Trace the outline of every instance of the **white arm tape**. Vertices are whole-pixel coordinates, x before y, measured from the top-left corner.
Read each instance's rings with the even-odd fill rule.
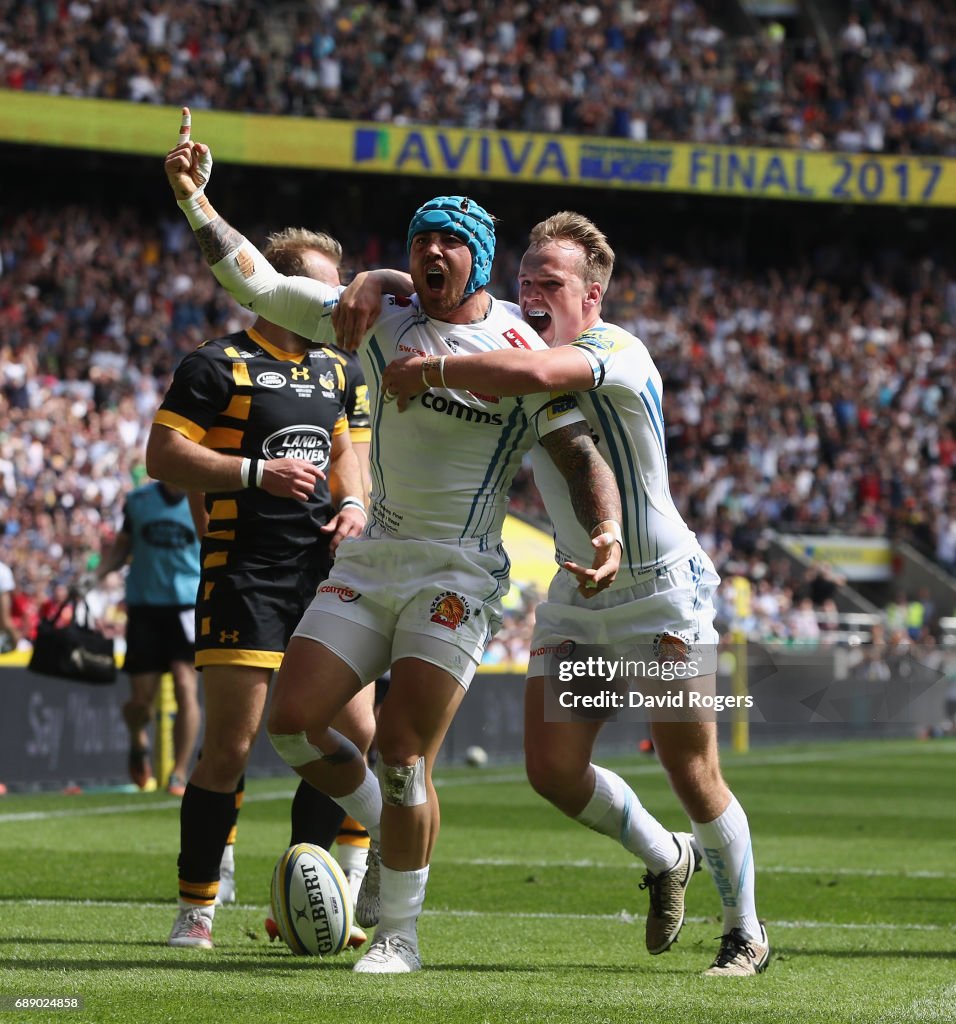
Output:
[[[278,273],[252,243],[243,238],[240,244],[225,257],[210,268],[221,285],[243,305],[275,323],[311,341],[334,344],[334,331],[330,316],[344,287],[334,288],[314,279],[298,276],[288,277]]]
[[[176,201],[183,212],[192,230],[196,231],[217,218],[219,214],[212,206],[202,190],[193,194],[189,199]]]

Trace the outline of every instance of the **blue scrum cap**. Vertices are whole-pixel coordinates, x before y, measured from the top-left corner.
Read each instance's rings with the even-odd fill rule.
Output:
[[[495,251],[495,231],[493,219],[478,203],[464,196],[439,196],[422,205],[415,213],[410,223],[407,238],[407,252],[411,250],[412,239],[416,234],[431,231],[449,232],[465,241],[471,253],[473,262],[472,271],[465,289],[466,297],[489,283]]]

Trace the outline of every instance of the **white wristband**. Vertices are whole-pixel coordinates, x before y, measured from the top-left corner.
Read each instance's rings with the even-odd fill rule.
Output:
[[[202,190],[194,193],[189,199],[177,201],[193,231],[197,230],[218,218],[218,214],[212,206]]]
[[[356,508],[361,511],[364,516],[368,519],[368,514],[364,503],[359,497],[349,495],[343,498],[339,504],[338,509],[340,512],[346,507],[351,506]]]
[[[617,522],[613,520],[606,520],[597,525],[591,532],[591,539],[598,539],[599,537],[610,536],[611,542],[615,541],[620,544],[623,550],[623,535],[621,525]]]
[[[243,488],[256,487],[260,487],[262,482],[264,469],[264,460],[256,458],[243,458],[240,468],[240,475],[241,483]]]

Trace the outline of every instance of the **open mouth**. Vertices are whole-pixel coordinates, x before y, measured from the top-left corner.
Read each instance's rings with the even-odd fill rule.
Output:
[[[426,271],[425,279],[427,288],[431,291],[436,292],[442,291],[445,283],[445,275],[440,269],[433,267]]]
[[[543,334],[550,326],[552,321],[550,314],[540,309],[530,308],[525,311],[525,317],[527,321],[539,334]]]

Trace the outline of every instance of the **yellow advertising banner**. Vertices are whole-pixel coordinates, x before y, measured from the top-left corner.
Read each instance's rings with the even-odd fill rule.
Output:
[[[886,582],[893,578],[892,549],[888,540],[880,537],[861,537],[838,535],[778,535],[779,542],[787,549],[814,561],[830,565],[850,581],[869,581]]]
[[[228,162],[325,170],[483,180],[800,201],[912,206],[956,206],[956,159],[938,157],[886,156],[620,140],[603,138],[406,125],[401,126],[216,112],[198,110],[193,113],[194,138],[210,144],[216,159]],[[177,108],[0,91],[0,141],[160,155],[175,144],[179,119]]]

